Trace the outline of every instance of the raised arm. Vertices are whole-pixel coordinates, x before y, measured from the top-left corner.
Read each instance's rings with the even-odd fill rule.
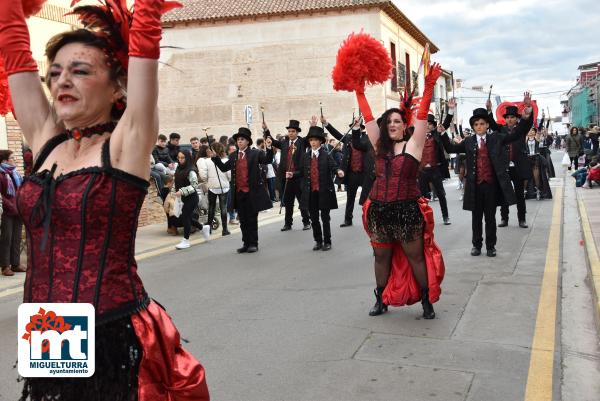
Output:
[[[492,108],[492,104],[491,100],[488,99],[486,102],[486,108],[488,112],[490,129],[493,131],[499,131],[501,128],[501,126],[497,124],[497,123],[494,118],[494,114]]]
[[[345,137],[323,117],[321,117],[321,121],[323,124],[325,128],[336,140],[340,141]]]
[[[451,98],[448,103],[448,108],[446,116],[442,124],[446,131],[450,126],[451,124],[455,114],[456,106],[456,100],[453,98]]]
[[[280,141],[272,137],[269,129],[265,122],[263,120],[262,124],[263,132],[263,136],[266,140],[266,138],[271,138],[272,143],[272,147],[273,146],[281,150],[282,145],[282,141]]]
[[[174,3],[161,0],[136,0],[134,4],[134,12],[132,24],[129,33],[129,53],[127,95],[127,107],[111,140],[111,154],[115,165],[124,170],[140,176],[148,175],[139,169],[145,162],[145,155],[152,147],[158,132],[158,112],[157,108],[158,88],[158,59],[160,55],[161,25],[161,16],[166,7]]]
[[[372,112],[369,105],[365,95],[364,89],[360,90],[361,91],[356,91],[356,95],[359,107],[365,121],[365,125],[368,137],[374,147],[375,147],[379,139],[380,133],[379,127],[373,117]]]
[[[271,137],[267,137],[265,140],[266,148],[266,152],[260,151],[259,156],[259,164],[269,164],[273,162],[274,155],[273,152],[272,145],[273,141]]]
[[[442,71],[441,66],[435,62],[431,67],[428,74],[425,78],[425,85],[423,94],[419,106],[414,123],[415,130],[407,144],[406,151],[415,157],[420,160],[426,138],[427,130],[427,116],[429,112],[430,104],[433,94],[435,85]]]
[[[445,133],[442,133],[440,137],[441,137],[442,144],[444,148],[447,153],[465,153],[465,142],[461,140],[461,142],[457,143],[451,142],[447,133],[443,132]]]
[[[32,57],[29,34],[21,0],[0,0],[0,59],[4,59],[4,65],[9,78],[9,86],[12,98],[13,107],[21,129],[35,156],[41,146],[52,136],[56,135],[60,130],[50,112],[50,106],[43,90],[36,63]]]
[[[531,96],[529,92],[524,93],[524,110],[521,119],[513,131],[509,134],[504,137],[503,142],[504,144],[520,140],[524,140],[527,134],[531,129],[533,125],[533,111],[531,105]]]

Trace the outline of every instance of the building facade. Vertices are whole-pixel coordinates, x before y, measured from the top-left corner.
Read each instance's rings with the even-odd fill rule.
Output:
[[[261,107],[272,134],[285,133],[285,127],[290,119],[300,120],[303,129],[307,130],[309,117],[320,114],[321,104],[325,117],[342,131],[351,123],[353,111],[357,112],[354,93],[334,91],[331,76],[339,46],[350,33],[363,31],[380,40],[389,51],[395,67],[393,76],[386,84],[368,88],[366,92],[375,115],[399,103],[399,90],[414,83],[424,45],[429,42],[432,54],[439,50],[391,1],[371,0],[299,0],[294,2],[279,0],[235,2],[231,1],[189,1],[183,1],[184,8],[167,13],[163,19],[162,65],[159,75],[161,93],[159,102],[161,133],[179,132],[185,140],[202,134],[201,127],[211,127],[210,133],[216,136],[232,134],[247,123],[245,111],[250,107],[254,111],[250,127],[256,137],[261,133]]]
[[[587,128],[593,126],[600,126],[600,62],[578,66],[579,76],[577,80],[577,84],[567,93],[568,100],[564,103],[565,111],[562,115],[567,114],[567,120],[570,125],[574,126]]]

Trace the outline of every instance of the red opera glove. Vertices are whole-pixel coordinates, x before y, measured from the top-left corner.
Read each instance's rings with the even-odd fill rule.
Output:
[[[367,123],[374,120],[371,109],[366,98],[365,94],[364,89],[361,89],[356,91],[356,95],[359,107],[359,109],[363,116],[365,121],[365,123]]]
[[[161,23],[161,15],[174,8],[182,7],[180,3],[174,1],[154,0],[136,0],[134,6],[133,21],[129,33],[129,56],[153,59],[158,59],[160,55],[160,43],[162,30]]]
[[[0,55],[4,58],[5,68],[8,75],[10,75],[21,72],[34,72],[38,70],[37,64],[33,59],[30,47],[30,39],[21,1],[7,0],[0,0]]]
[[[433,97],[434,89],[436,83],[442,72],[441,66],[437,63],[434,63],[430,68],[428,75],[425,78],[425,87],[417,113],[417,120],[426,120],[428,115],[429,111],[430,104]]]

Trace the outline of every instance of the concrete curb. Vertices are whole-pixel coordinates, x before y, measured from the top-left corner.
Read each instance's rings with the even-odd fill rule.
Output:
[[[586,251],[588,272],[594,303],[596,325],[599,331],[600,329],[600,260],[594,239],[585,204],[578,191],[576,191],[579,212],[584,240],[584,244]]]

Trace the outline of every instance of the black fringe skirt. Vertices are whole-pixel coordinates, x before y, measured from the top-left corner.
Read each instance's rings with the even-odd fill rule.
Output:
[[[96,326],[96,344],[95,353],[96,363],[94,376],[87,378],[19,378],[25,384],[19,401],[137,401],[139,364],[142,357],[142,352],[129,315],[124,318]]]
[[[413,241],[423,234],[424,219],[419,207],[417,199],[392,202],[382,202],[372,201],[367,212],[367,223],[370,234],[371,242],[384,244],[398,241],[407,242]]]

